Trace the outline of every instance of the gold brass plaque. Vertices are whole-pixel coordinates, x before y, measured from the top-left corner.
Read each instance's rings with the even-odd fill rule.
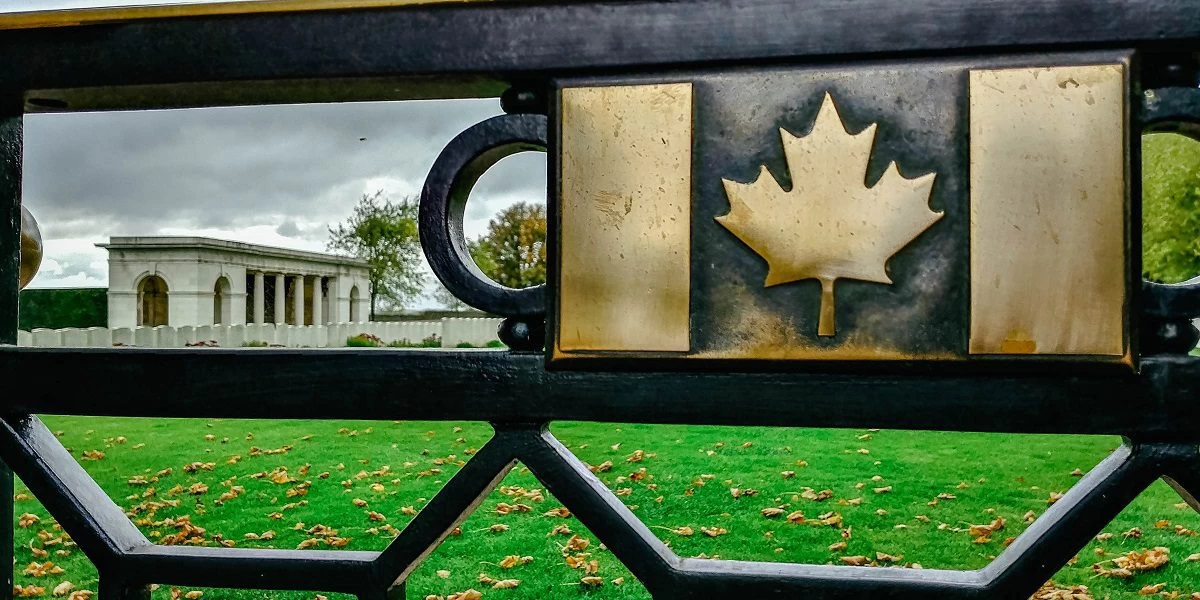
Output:
[[[1119,65],[977,70],[970,72],[971,308],[970,353],[1120,355],[1124,353],[1125,262],[1127,198],[1125,158],[1127,143],[1124,125],[1126,83],[1124,69]]]
[[[689,349],[689,300],[692,86],[687,83],[573,88],[562,91],[560,303],[561,307],[558,346],[563,350],[596,350],[685,351]]]
[[[551,360],[617,359],[765,361],[992,361],[1003,358],[1131,364],[1129,303],[1136,261],[1130,258],[1130,228],[1136,204],[1130,197],[1129,53],[1100,52],[1039,58],[1001,57],[915,62],[762,68],[673,75],[670,81],[612,78],[559,80],[550,152],[557,154],[557,228],[550,233],[555,260]]]

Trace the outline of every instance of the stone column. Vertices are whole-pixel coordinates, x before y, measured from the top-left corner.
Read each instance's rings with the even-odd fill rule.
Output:
[[[293,301],[294,323],[297,326],[305,326],[305,321],[304,301],[305,297],[304,287],[305,279],[305,275],[296,275],[293,279]]]
[[[254,323],[259,325],[263,324],[265,317],[265,277],[263,272],[259,271],[254,273],[254,284],[253,295],[254,309],[253,313]]]
[[[314,325],[324,325],[324,320],[322,304],[323,300],[322,284],[323,278],[319,275],[314,277],[313,286],[313,321]]]
[[[329,312],[325,317],[326,322],[336,323],[340,323],[345,321],[339,306],[339,295],[338,288],[340,284],[339,278],[335,277],[328,277],[327,279]]]
[[[284,274],[280,273],[275,275],[274,314],[274,323],[278,325],[285,323],[286,301],[286,283]]]

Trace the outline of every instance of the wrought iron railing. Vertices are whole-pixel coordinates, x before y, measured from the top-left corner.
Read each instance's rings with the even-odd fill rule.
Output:
[[[20,236],[22,114],[30,112],[501,95],[506,115],[477,124],[449,143],[430,172],[422,197],[421,233],[428,260],[444,284],[466,303],[508,317],[499,333],[512,351],[389,351],[77,349],[0,348],[0,378],[5,388],[0,454],[98,567],[101,598],[145,598],[150,582],[193,586],[341,591],[366,599],[403,597],[406,577],[519,460],[658,597],[1027,598],[1152,481],[1164,477],[1197,510],[1200,487],[1200,360],[1186,356],[1199,337],[1190,320],[1200,315],[1200,280],[1172,286],[1140,282],[1138,136],[1150,131],[1200,132],[1200,24],[1193,3],[1170,0],[864,1],[717,1],[421,3],[383,0],[356,8],[301,1],[0,16],[0,216],[0,342],[15,344]],[[706,104],[721,84],[734,89],[763,73],[794,81],[834,72],[860,82],[829,96],[860,132],[874,120],[870,102],[918,89],[893,75],[915,69],[950,92],[945,104],[907,108],[946,140],[947,155],[967,177],[968,119],[968,74],[1059,66],[1111,66],[1099,79],[1116,85],[1118,176],[1111,222],[1124,237],[1097,242],[1116,254],[1116,332],[1101,340],[1108,350],[1038,353],[1039,340],[1012,336],[988,357],[971,353],[967,305],[944,310],[945,348],[906,347],[897,356],[821,359],[850,321],[841,298],[835,322],[833,296],[869,304],[862,290],[823,295],[821,335],[779,354],[703,353],[727,341],[702,326],[723,314],[695,292],[678,328],[638,342],[565,340],[560,326],[593,298],[563,295],[562,278],[584,277],[579,255],[563,256],[565,186],[602,169],[601,157],[564,151],[566,137],[586,134],[564,118],[564,90],[687,84],[685,147],[701,149],[680,171],[718,178],[693,183],[700,196],[726,174],[706,142],[735,136],[744,121],[717,122]],[[658,538],[546,429],[553,420],[1099,434],[1122,435],[1127,441],[1044,513],[989,566],[975,571],[876,569],[680,558]],[[167,417],[483,420],[493,424],[497,435],[462,467],[384,552],[314,551],[157,546],[148,541],[39,421],[34,413]],[[466,252],[461,220],[469,188],[483,171],[509,153],[548,149],[551,284],[527,290],[502,289],[480,275]],[[945,297],[963,299],[969,285],[965,178],[957,192],[939,184],[944,244],[929,251],[945,264],[907,282],[957,281]],[[706,228],[719,213],[690,220],[693,245],[735,243],[726,230]],[[808,127],[822,99],[805,96],[791,134]],[[0,509],[11,512],[12,476],[0,475]],[[919,163],[901,143],[882,137],[878,146]],[[656,281],[626,278],[625,290],[658,290]],[[2,526],[0,558],[12,555],[12,527]],[[39,373],[72,372],[48,385],[34,383]],[[164,398],[149,379],[178,382]],[[1091,265],[1090,246],[1065,258]],[[770,100],[747,94],[736,101],[765,106]],[[1063,99],[1078,79],[1063,77]]]

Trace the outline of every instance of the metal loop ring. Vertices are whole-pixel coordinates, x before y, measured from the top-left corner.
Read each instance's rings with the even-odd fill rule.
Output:
[[[544,115],[518,114],[493,117],[464,130],[449,143],[434,162],[422,190],[419,213],[419,231],[424,252],[432,271],[452,294],[467,304],[483,311],[509,317],[539,317],[545,314],[545,285],[516,289],[498,285],[481,272],[470,255],[463,227],[465,208],[470,191],[483,173],[503,158],[519,152],[536,150],[545,151],[547,142],[547,119]]]
[[[1144,91],[1140,122],[1143,133],[1160,132],[1170,132],[1184,135],[1200,142],[1200,89],[1187,87],[1166,87]],[[1181,283],[1167,284],[1143,281],[1143,314],[1159,318],[1189,318],[1200,317],[1200,276]]]

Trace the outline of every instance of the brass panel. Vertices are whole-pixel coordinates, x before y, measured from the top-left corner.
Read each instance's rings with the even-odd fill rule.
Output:
[[[692,114],[692,88],[690,83],[566,88],[561,93],[560,289],[557,349],[564,351],[610,350],[617,351],[689,351],[690,235]]]
[[[151,19],[295,12],[414,6],[436,4],[489,2],[498,0],[241,0],[176,4],[33,10],[18,12],[0,13],[0,29],[27,29],[75,26],[124,22]]]
[[[1126,226],[1127,210],[1125,104],[1125,69],[1123,64],[984,70],[970,71],[971,307],[969,349],[974,354],[1043,354],[1122,355],[1125,351],[1123,308],[1127,295]]]

